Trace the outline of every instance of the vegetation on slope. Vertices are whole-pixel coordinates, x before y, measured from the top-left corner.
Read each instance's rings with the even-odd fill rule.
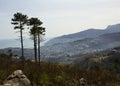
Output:
[[[80,79],[82,78],[86,79],[86,81],[88,85],[89,86],[95,85],[96,86],[115,86],[120,85],[120,74],[118,73],[114,74],[110,72],[110,71],[106,69],[102,70],[96,70],[96,68],[95,67],[89,70],[88,70],[81,68],[77,67],[71,64],[63,64],[55,63],[45,62],[41,62],[40,68],[38,63],[38,65],[33,62],[29,60],[26,60],[25,62],[25,66],[23,70],[23,71],[31,81],[32,85],[34,86],[36,84],[38,86],[71,86],[80,86]],[[0,84],[4,83],[3,82],[7,77],[12,72],[17,69],[21,69],[21,62],[18,60],[12,59],[11,56],[12,55],[0,54],[0,64],[1,62],[0,71]]]

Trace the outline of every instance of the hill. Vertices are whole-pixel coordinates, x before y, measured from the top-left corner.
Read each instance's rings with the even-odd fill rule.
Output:
[[[97,37],[104,34],[111,33],[120,32],[120,24],[116,24],[114,25],[110,25],[106,28],[102,30],[100,29],[96,29],[92,28],[84,31],[72,34],[66,35],[65,35],[58,37],[54,38],[47,42],[46,43],[45,45],[47,46],[59,43],[63,43],[70,42],[78,40],[81,40],[87,38],[92,38]]]
[[[75,55],[81,53],[88,53],[96,51],[106,50],[107,49],[116,47],[120,46],[120,32],[116,32],[118,33],[112,33],[104,34],[94,38],[86,38],[84,39],[71,42],[62,43],[58,43],[50,46],[44,46],[40,49],[42,49],[42,57],[45,58],[60,58],[64,61],[66,61],[69,56]]]
[[[86,54],[80,54],[70,57],[75,59],[74,60],[73,63],[78,66],[89,69],[89,70],[95,68],[98,70],[106,69],[112,72],[113,73],[120,73],[120,47],[115,47],[117,48],[113,48],[102,51],[95,52]]]

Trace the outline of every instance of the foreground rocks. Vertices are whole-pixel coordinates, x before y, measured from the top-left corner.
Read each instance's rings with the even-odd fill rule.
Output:
[[[30,80],[23,74],[22,70],[18,70],[14,71],[11,75],[10,74],[4,82],[4,85],[0,85],[1,86],[31,86]]]

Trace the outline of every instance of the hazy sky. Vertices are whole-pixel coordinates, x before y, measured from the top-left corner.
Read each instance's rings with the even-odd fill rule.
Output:
[[[14,13],[19,12],[26,14],[30,17],[37,17],[43,22],[43,26],[46,27],[46,36],[49,37],[53,37],[77,32],[82,31],[89,28],[95,28],[102,29],[106,28],[107,25],[110,25],[120,23],[120,0],[0,0],[0,39],[15,38],[20,34],[13,30],[13,25],[11,25],[11,18],[12,18]],[[29,32],[28,34],[26,30],[25,33],[25,34],[29,35]]]

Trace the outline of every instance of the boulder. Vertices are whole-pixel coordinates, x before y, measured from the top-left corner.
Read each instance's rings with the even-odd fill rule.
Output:
[[[23,74],[22,70],[18,70],[14,71],[11,75],[10,74],[4,82],[4,85],[2,86],[31,86],[30,80],[26,77],[27,76]]]

